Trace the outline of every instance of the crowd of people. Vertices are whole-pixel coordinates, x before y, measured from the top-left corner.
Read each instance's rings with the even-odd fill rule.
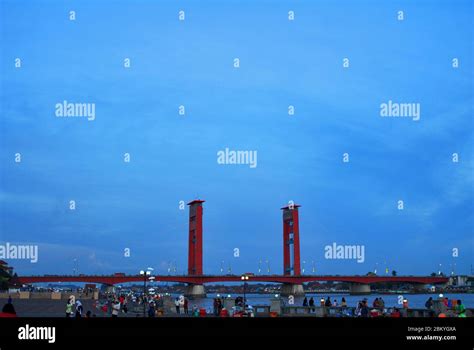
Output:
[[[335,307],[339,306],[343,307],[347,307],[347,303],[344,297],[342,297],[341,302],[341,304],[339,305],[336,298],[335,297],[333,301],[328,295],[327,299],[321,299],[320,304],[320,306],[331,307]],[[316,307],[315,306],[315,302],[313,297],[312,297],[308,300],[306,296],[303,301],[303,306],[308,306],[312,308]]]
[[[460,317],[463,318],[467,317],[466,312],[466,308],[460,299],[450,299],[441,295],[440,295],[438,299],[441,303],[438,303],[438,317],[447,317],[447,315]],[[426,302],[425,305],[426,308],[434,313],[435,312],[434,307],[435,309],[435,302],[431,296]]]
[[[164,314],[164,300],[162,296],[158,295],[138,296],[109,294],[104,302],[94,302],[92,309],[96,311],[101,311],[103,315],[109,315],[114,318],[118,317],[122,313],[127,314],[129,310],[128,304],[135,304],[135,312],[142,307],[148,318]],[[404,299],[401,307],[387,307],[382,297],[376,297],[370,306],[367,298],[358,301],[355,308],[350,308],[350,315],[357,317],[375,317],[382,316],[399,317],[406,316],[406,312],[401,310],[408,309],[408,300]],[[450,299],[441,295],[436,301],[431,296],[425,303],[425,308],[430,311],[432,317],[467,317],[466,308],[460,299]],[[90,309],[84,315],[84,305],[72,294],[66,302],[65,311],[66,318],[97,317]],[[206,316],[206,310],[195,305],[189,311],[189,299],[182,295],[174,299],[176,315]],[[343,296],[339,303],[337,299],[329,297],[320,299],[319,307],[333,308],[338,307],[343,310],[348,307],[346,300]],[[229,316],[229,312],[224,306],[224,300],[219,296],[213,299],[213,316]],[[10,295],[7,303],[3,306],[0,317],[16,317],[16,312]],[[235,309],[233,313],[246,312],[251,306],[247,305],[243,297],[239,296],[234,300]],[[309,312],[316,312],[316,303],[313,296],[304,298],[302,306],[309,308]]]
[[[441,295],[438,299],[437,308],[435,313],[435,301],[432,296],[425,302],[425,308],[431,311],[431,316],[446,317],[466,317],[466,308],[460,299],[450,299]],[[375,317],[382,316],[401,317],[400,308],[396,307],[387,308],[382,297],[376,297],[373,302],[371,308],[367,298],[358,301],[354,312],[354,316],[359,317]],[[326,299],[322,298],[320,301],[320,306],[329,307],[336,307],[338,306],[342,308],[347,307],[347,303],[344,297],[342,297],[340,305],[335,297],[332,301],[329,295]],[[315,302],[312,296],[309,300],[305,297],[302,305],[309,308],[313,313],[315,310]],[[408,309],[408,300],[404,298],[401,308],[404,309]]]
[[[66,304],[66,316],[67,318],[74,317],[79,318],[83,317],[84,308],[80,300],[75,300],[75,296],[70,296],[67,301]],[[86,312],[86,317],[90,317],[91,315],[91,311]]]
[[[107,296],[104,302],[95,302],[92,306],[92,310],[100,312],[103,314],[110,314],[110,316],[114,318],[118,317],[120,313],[128,313],[128,305],[131,300],[130,296],[112,294]],[[71,295],[66,303],[66,317],[74,317],[78,318],[83,317],[96,317],[96,313],[89,310],[84,314],[84,307],[80,300],[76,300],[75,296]]]
[[[175,302],[174,300],[176,312],[178,314],[183,314],[188,315],[189,313],[189,302],[188,298],[187,298],[182,295],[180,296],[175,298]]]

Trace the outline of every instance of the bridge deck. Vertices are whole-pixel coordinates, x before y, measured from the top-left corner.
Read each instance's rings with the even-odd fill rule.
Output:
[[[315,281],[333,281],[366,284],[393,282],[422,284],[440,284],[449,282],[447,277],[417,276],[356,276],[320,275],[286,276],[284,275],[256,275],[250,277],[248,282],[262,282],[279,283],[300,284]],[[24,276],[18,277],[20,283],[24,284],[48,282],[78,282],[101,283],[111,285],[132,282],[142,282],[145,278],[140,275],[126,275],[122,276],[108,275],[80,275],[76,276],[56,275],[48,275],[46,276]],[[191,276],[183,275],[179,276],[165,275],[155,275],[155,281],[160,282],[176,282],[194,284],[201,284],[221,282],[241,282],[241,275],[211,275]]]

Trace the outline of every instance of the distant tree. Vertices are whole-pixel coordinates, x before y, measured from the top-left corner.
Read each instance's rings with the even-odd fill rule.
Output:
[[[397,273],[394,269],[392,272],[392,276],[395,276],[393,277],[397,276]]]
[[[431,275],[429,276],[434,277],[437,275],[434,271],[432,274],[431,272]]]
[[[1,291],[5,291],[8,290],[8,280],[6,278],[2,277],[0,277],[0,289]]]
[[[371,271],[367,273],[367,276],[375,276],[377,275],[373,272]]]

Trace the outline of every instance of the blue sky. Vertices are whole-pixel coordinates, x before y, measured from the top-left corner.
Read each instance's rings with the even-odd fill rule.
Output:
[[[474,257],[473,10],[470,1],[133,1],[77,1],[1,1],[0,12],[0,163],[0,242],[39,244],[39,262],[9,261],[22,274],[71,273],[77,258],[80,273],[134,272],[149,266],[164,274],[170,261],[176,261],[178,272],[183,274],[187,261],[187,210],[179,210],[179,200],[204,199],[204,272],[219,273],[222,259],[236,273],[257,270],[259,260],[269,259],[272,273],[282,273],[282,228],[280,207],[292,200],[300,204],[301,253],[308,273],[314,259],[317,274],[361,274],[385,265],[401,274],[427,274],[455,263],[457,272],[468,274]],[[331,243],[365,245],[365,262],[324,260],[324,247]],[[421,104],[421,120],[379,117],[379,105],[389,100]],[[63,101],[96,103],[96,120],[55,117],[55,104]],[[258,151],[258,166],[254,170],[244,165],[218,165],[216,153],[226,148]],[[178,116],[178,105],[185,105],[186,116]],[[295,105],[295,116],[287,116],[288,105]],[[405,12],[405,21],[396,20],[399,9]],[[186,21],[178,21],[179,10],[185,10]],[[69,211],[69,200],[76,200],[76,211]],[[341,67],[344,57],[350,58],[350,68]],[[22,163],[13,162],[16,152],[22,153]],[[131,163],[122,162],[125,152],[131,153]],[[123,68],[123,59],[131,58],[131,68]],[[350,154],[350,163],[341,162],[345,151]],[[69,21],[69,10],[76,11],[76,21]],[[452,69],[452,58],[459,58],[459,68]],[[240,69],[232,67],[236,56],[241,60]],[[288,21],[287,13],[295,10],[295,21]],[[399,199],[404,200],[404,211],[396,209]],[[15,58],[22,58],[22,68],[15,68]],[[459,258],[452,258],[452,248],[459,248]],[[451,161],[454,152],[460,154],[458,164]],[[124,248],[131,248],[131,257],[123,257]],[[240,257],[234,258],[234,248],[240,248]]]

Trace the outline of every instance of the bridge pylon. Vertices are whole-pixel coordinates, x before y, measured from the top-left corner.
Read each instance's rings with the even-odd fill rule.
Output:
[[[197,199],[188,203],[189,209],[189,216],[188,261],[188,276],[199,276],[203,275],[203,207],[202,205],[205,201]],[[205,296],[205,290],[203,285],[189,284],[185,294],[189,296]]]
[[[301,205],[291,204],[282,208],[283,212],[283,275],[301,276],[300,259],[300,253],[299,220],[299,213],[298,209]],[[303,284],[286,284],[282,286],[282,295],[304,295]]]

